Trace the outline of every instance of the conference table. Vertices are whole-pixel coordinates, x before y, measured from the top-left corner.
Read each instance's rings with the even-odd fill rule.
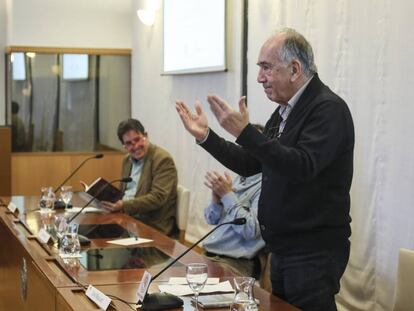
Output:
[[[51,213],[39,213],[39,196],[15,196],[13,197],[1,197],[0,216],[0,310],[40,310],[45,311],[100,310],[98,306],[85,295],[84,287],[91,285],[107,295],[117,297],[127,302],[136,303],[138,288],[145,270],[153,276],[189,248],[179,242],[123,213],[108,214],[104,213],[82,213],[72,221],[79,224],[79,230],[86,227],[85,232],[92,232],[91,244],[81,248],[82,259],[63,259],[59,256],[57,245],[52,240],[44,244],[39,233],[42,228],[50,229],[54,216],[61,214],[68,218],[74,214],[57,209]],[[195,262],[206,263],[208,267],[208,276],[232,281],[234,274],[195,251],[190,251],[170,268],[163,273],[150,285],[149,292],[158,292],[158,285],[167,283],[170,277],[184,277],[186,264]],[[255,285],[254,295],[260,301],[259,310],[272,310],[289,311],[298,309]],[[133,246],[122,246],[107,243],[115,238],[125,237],[124,233],[153,241]],[[107,310],[136,310],[137,305],[128,305],[118,299],[112,299],[112,303]],[[190,297],[183,296],[184,306],[174,310],[194,310]],[[74,206],[83,206],[85,202],[84,197],[75,194],[72,202]],[[210,310],[226,310],[222,308]],[[12,201],[14,205],[8,205]]]

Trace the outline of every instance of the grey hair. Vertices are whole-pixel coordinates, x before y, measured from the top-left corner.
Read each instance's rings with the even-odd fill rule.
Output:
[[[312,47],[302,34],[291,28],[283,28],[276,32],[275,36],[279,34],[285,34],[286,36],[285,40],[283,45],[279,51],[279,58],[281,62],[287,65],[295,59],[296,59],[301,63],[303,70],[304,75],[308,77],[312,76],[313,74],[317,73],[317,68],[314,62],[314,56],[313,52]]]

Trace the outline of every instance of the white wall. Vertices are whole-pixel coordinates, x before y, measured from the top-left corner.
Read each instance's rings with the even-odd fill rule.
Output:
[[[11,10],[8,45],[41,46],[74,47],[113,48],[131,48],[131,32],[131,0],[58,0],[13,0]]]
[[[229,7],[228,32],[228,72],[198,74],[178,76],[161,76],[162,68],[162,10],[158,11],[155,25],[151,27],[145,26],[135,17],[133,30],[132,89],[132,116],[139,119],[144,124],[152,141],[168,150],[172,155],[178,168],[179,182],[191,190],[191,205],[193,209],[190,213],[190,219],[187,239],[193,240],[207,230],[201,213],[210,199],[210,193],[203,184],[204,175],[208,170],[216,168],[223,172],[222,167],[200,147],[196,145],[194,141],[184,129],[176,112],[174,104],[176,99],[181,99],[191,106],[197,98],[203,102],[203,108],[210,113],[205,100],[207,94],[214,92],[236,105],[241,94],[241,27],[242,23],[241,19],[242,9],[240,0],[231,0],[227,2]],[[211,128],[219,130],[219,126],[210,115]],[[139,4],[135,3],[137,9]]]

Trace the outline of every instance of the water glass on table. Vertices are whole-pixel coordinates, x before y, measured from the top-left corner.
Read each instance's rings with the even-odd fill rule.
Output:
[[[41,228],[50,234],[51,238],[55,240],[56,236],[56,232],[54,222],[54,217],[53,213],[49,212],[41,212],[40,215]]]
[[[62,257],[75,257],[79,256],[80,250],[80,243],[78,235],[78,225],[76,224],[72,224],[68,225],[67,230],[64,232],[62,237],[60,241],[59,251],[59,255]]]
[[[67,220],[64,216],[65,215],[59,214],[61,215],[56,215],[54,218],[54,222],[55,230],[58,242],[58,245],[60,245],[60,242],[63,237],[64,233],[67,231],[68,227]]]
[[[42,192],[41,198],[39,204],[39,208],[41,213],[49,213],[53,211],[53,209],[56,198],[52,187],[41,187],[41,194]]]
[[[69,204],[71,200],[73,195],[72,186],[62,186],[60,190],[61,190],[60,193],[61,199],[65,204],[65,209],[67,209]]]
[[[235,290],[235,294],[233,302],[230,307],[230,311],[257,311],[258,307],[253,294],[253,289],[255,281],[254,277],[235,277],[234,280]]]
[[[207,265],[203,263],[192,263],[186,266],[186,275],[187,283],[194,293],[195,306],[195,310],[198,310],[198,298],[199,292],[203,289],[208,277],[208,274]]]

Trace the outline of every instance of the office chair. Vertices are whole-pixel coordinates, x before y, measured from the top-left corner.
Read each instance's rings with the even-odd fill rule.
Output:
[[[181,236],[185,236],[183,234],[186,229],[187,225],[188,213],[189,209],[190,197],[190,191],[186,188],[181,185],[177,185],[177,210],[176,217],[177,225],[180,231],[180,239],[181,241]]]
[[[396,285],[396,293],[394,305],[394,311],[406,311],[413,310],[414,304],[414,250],[410,250],[402,248],[399,251],[399,257],[397,278]]]

